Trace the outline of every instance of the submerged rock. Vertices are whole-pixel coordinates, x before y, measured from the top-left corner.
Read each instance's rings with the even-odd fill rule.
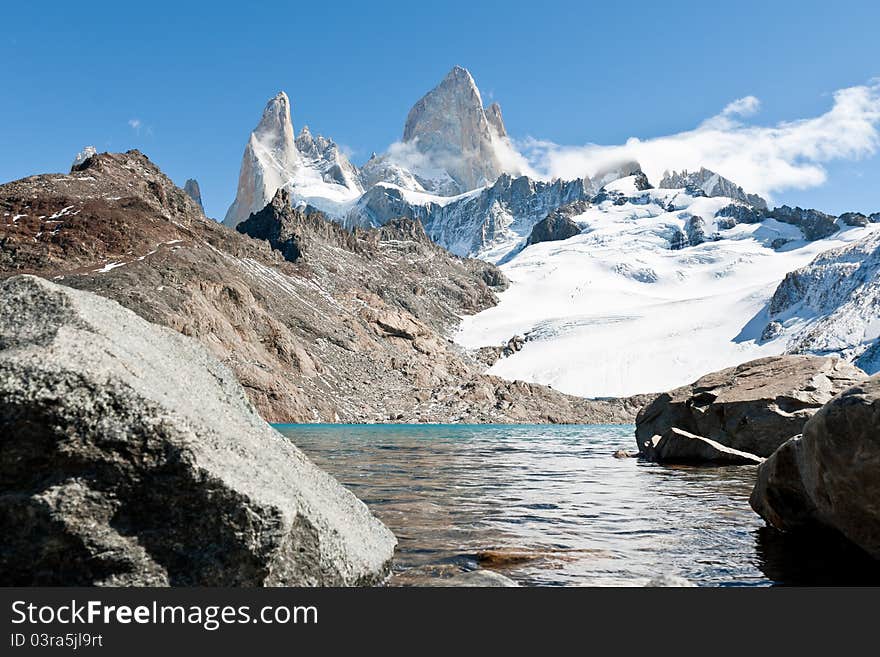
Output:
[[[0,466],[0,532],[5,538],[0,560],[3,585],[169,585],[232,586],[367,585],[382,581],[388,574],[396,539],[355,496],[318,468],[259,417],[231,373],[194,340],[148,322],[111,301],[31,276],[15,276],[0,283]]]
[[[679,587],[684,588],[697,587],[694,583],[683,577],[671,574],[662,574],[653,578],[646,583],[644,587]]]
[[[831,400],[806,423],[802,436],[792,438],[775,451],[758,470],[758,479],[750,498],[751,507],[771,526],[784,531],[824,528],[836,530],[876,559],[880,559],[880,429],[880,376],[874,376],[870,380],[857,384]]]
[[[636,441],[644,457],[654,459],[653,437],[664,433],[673,427],[710,439],[733,449],[763,457],[768,456],[788,438],[801,432],[806,421],[825,403],[842,390],[865,379],[867,375],[857,367],[833,357],[790,355],[763,358],[707,375],[693,383],[660,395],[640,411],[636,420]]]
[[[477,570],[462,572],[449,577],[434,578],[424,584],[437,587],[494,588],[517,587],[520,585],[510,578],[496,572],[489,570],[479,569]]]

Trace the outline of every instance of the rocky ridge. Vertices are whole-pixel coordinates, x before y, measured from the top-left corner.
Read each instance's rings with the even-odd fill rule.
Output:
[[[483,367],[446,337],[461,315],[476,312],[496,302],[490,285],[503,285],[503,276],[485,262],[453,258],[426,238],[415,224],[400,223],[350,234],[318,217],[298,216],[300,256],[288,259],[269,245],[270,234],[253,239],[206,219],[197,204],[138,152],[93,155],[69,174],[34,176],[0,186],[3,249],[0,253],[0,277],[29,272],[113,299],[148,320],[196,338],[232,370],[263,417],[270,421],[609,422],[631,420],[637,403],[624,400],[592,401],[561,394],[545,387],[481,374]]]

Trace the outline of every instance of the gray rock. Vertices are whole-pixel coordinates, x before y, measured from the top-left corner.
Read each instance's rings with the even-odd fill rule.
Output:
[[[766,212],[744,204],[738,203],[733,203],[722,208],[716,213],[715,217],[733,220],[723,225],[726,228],[730,228],[737,224],[752,224],[761,222],[766,217]],[[718,226],[721,227],[721,221]]]
[[[661,436],[657,435],[651,438],[651,451],[653,460],[662,463],[700,464],[729,465],[760,464],[763,459],[752,454],[727,447],[717,442],[673,427],[666,430]]]
[[[640,411],[636,420],[636,442],[644,457],[651,459],[654,455],[653,436],[662,435],[672,427],[708,438],[730,448],[766,458],[788,438],[801,432],[806,421],[825,403],[844,389],[867,378],[864,372],[852,365],[833,357],[792,355],[763,358],[707,375],[693,383],[660,395]]]
[[[849,226],[860,227],[865,227],[871,222],[867,216],[859,212],[846,212],[839,216],[840,221]]]
[[[778,337],[782,334],[784,327],[779,321],[774,320],[768,323],[763,330],[760,338],[762,342],[770,341]]]
[[[563,212],[557,211],[553,211],[544,219],[536,224],[533,228],[527,242],[529,245],[543,242],[564,240],[574,236],[580,234],[581,228],[577,223],[573,221]]]
[[[662,574],[653,578],[647,583],[646,582],[645,587],[680,587],[684,588],[697,587],[694,583],[681,576],[670,574]]]
[[[196,341],[146,321],[112,301],[29,276],[15,276],[0,283],[0,477],[0,532],[4,537],[0,560],[3,585],[182,585],[243,586],[286,585],[367,585],[382,581],[388,574],[396,539],[356,497],[319,469],[259,417],[231,373]]]
[[[188,179],[185,183],[184,188],[183,188],[187,195],[195,201],[202,210],[204,210],[204,208],[200,191],[200,187],[198,183],[195,179]]]
[[[673,189],[684,188],[691,192],[702,192],[702,195],[713,197],[728,197],[742,202],[762,210],[767,208],[766,201],[758,195],[746,193],[740,186],[712,171],[701,167],[700,170],[695,172],[684,171],[680,172],[665,172],[659,185],[660,189]]]
[[[686,233],[677,227],[673,227],[669,242],[670,246],[669,245],[670,250],[680,250],[688,246],[688,238]]]
[[[414,145],[417,150],[445,169],[456,186],[456,190],[436,189],[429,190],[442,193],[461,193],[491,183],[503,172],[503,164],[496,153],[494,141],[506,135],[499,107],[490,108],[489,116],[483,107],[480,94],[470,73],[462,67],[456,65],[439,84],[419,100],[409,111],[404,130],[403,141]]]
[[[787,244],[792,241],[786,238],[779,237],[772,240],[770,245],[773,250],[779,250]]]
[[[684,230],[687,236],[689,246],[695,246],[704,243],[706,240],[706,235],[705,231],[706,227],[706,223],[701,216],[694,215],[694,216],[689,217],[685,224]]]
[[[520,587],[515,581],[499,573],[489,570],[479,569],[477,570],[464,572],[450,577],[432,579],[429,584],[438,587],[493,587],[497,588],[502,587]]]
[[[784,205],[773,209],[768,215],[778,221],[798,226],[806,239],[812,241],[828,237],[839,231],[835,217],[813,209],[806,209]]]
[[[750,498],[751,507],[771,525],[781,530],[793,530],[818,527],[836,530],[876,559],[880,559],[880,430],[880,376],[875,376],[848,389],[830,401],[806,423],[803,434],[786,442],[759,468],[758,480]]]

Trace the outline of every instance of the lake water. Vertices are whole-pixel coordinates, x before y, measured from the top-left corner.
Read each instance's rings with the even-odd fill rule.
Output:
[[[766,529],[747,504],[757,468],[749,465],[712,468],[662,466],[633,458],[617,459],[611,455],[617,448],[634,449],[633,427],[601,425],[275,425],[277,429],[357,495],[399,538],[392,584],[431,584],[431,579],[481,567],[494,569],[525,585],[576,586],[641,585],[662,573],[682,576],[701,586],[868,583],[880,581],[871,565],[835,542],[829,546],[817,540],[797,541]]]

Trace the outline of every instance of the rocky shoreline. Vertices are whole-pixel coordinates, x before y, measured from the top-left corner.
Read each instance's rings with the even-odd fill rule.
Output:
[[[818,532],[845,539],[872,557],[880,560],[880,374],[870,377],[856,367],[835,357],[795,356],[790,355],[756,360],[703,377],[693,384],[662,394],[640,411],[636,423],[636,439],[640,457],[663,463],[685,463],[704,466],[757,465],[756,481],[749,503],[771,528],[810,542]]]

